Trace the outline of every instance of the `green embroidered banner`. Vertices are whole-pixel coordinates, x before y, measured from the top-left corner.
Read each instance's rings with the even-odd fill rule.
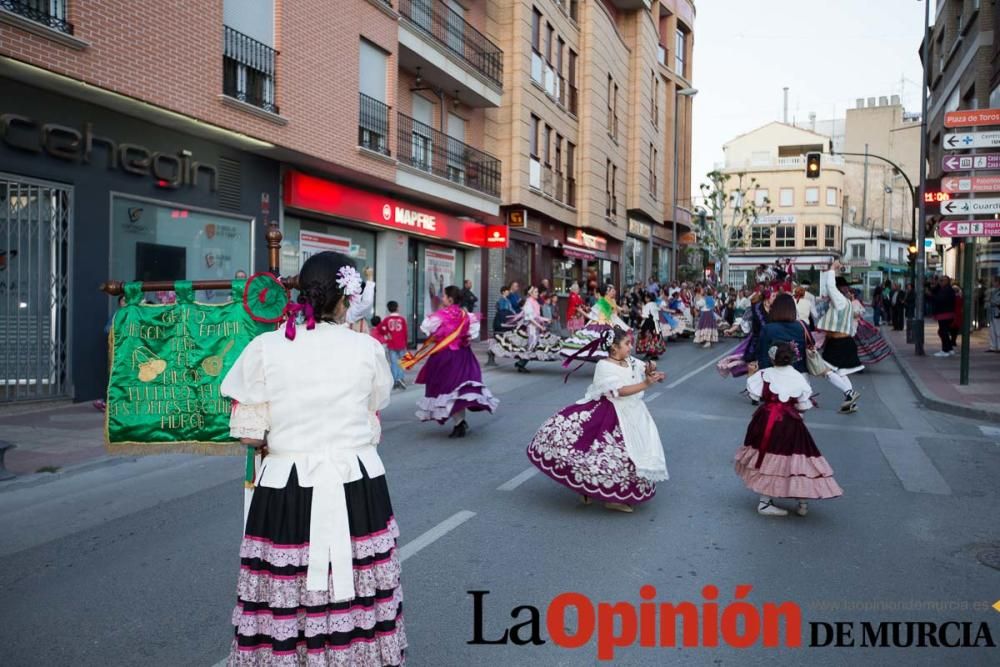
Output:
[[[124,286],[126,305],[116,313],[109,341],[111,357],[106,416],[106,447],[112,453],[173,453],[190,452],[233,455],[244,454],[245,448],[228,436],[231,401],[219,393],[221,381],[246,345],[258,334],[273,329],[274,325],[255,321],[244,307],[243,293],[246,281],[233,281],[231,302],[223,304],[195,303],[191,282],[179,280],[175,285],[176,303],[163,305],[143,303],[141,283],[128,283]]]

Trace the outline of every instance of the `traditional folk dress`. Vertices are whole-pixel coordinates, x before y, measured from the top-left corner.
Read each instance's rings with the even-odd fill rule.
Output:
[[[568,298],[566,327],[571,336],[585,325],[584,309],[585,311],[584,302],[578,292],[571,291]]]
[[[695,307],[699,312],[698,322],[694,338],[694,343],[713,343],[718,341],[718,326],[714,310],[715,304],[714,298],[710,297],[699,297],[695,303]]]
[[[422,421],[433,420],[443,424],[454,414],[462,410],[494,412],[499,402],[482,381],[482,371],[469,343],[479,335],[479,314],[468,314],[459,306],[454,304],[441,309],[426,317],[421,325],[421,329],[428,337],[429,354],[416,379],[416,383],[425,385],[425,396],[417,401],[417,417]],[[404,359],[404,367],[408,368],[414,364],[409,363]]]
[[[390,369],[378,342],[343,325],[320,323],[311,330],[300,329],[292,342],[280,331],[260,335],[247,346],[221,384],[221,393],[237,401],[231,417],[231,435],[266,440],[268,448],[256,477],[241,546],[236,608],[233,613],[235,636],[228,664],[232,666],[287,665],[401,665],[407,644],[402,615],[402,594],[396,544],[398,535],[382,462],[376,450],[382,432],[375,412],[388,406],[392,385]]]
[[[562,345],[562,338],[547,329],[550,321],[542,316],[539,302],[534,298],[529,296],[520,312],[507,321],[511,324],[517,324],[513,330],[496,334],[489,348],[495,356],[513,358],[526,361],[551,361],[559,359]]]
[[[562,410],[544,422],[527,449],[527,456],[543,473],[579,494],[604,501],[632,505],[641,503],[655,496],[655,483],[669,478],[658,430],[643,400],[644,391],[621,398],[618,393],[621,388],[644,381],[645,366],[639,359],[629,358],[627,368],[609,359],[596,363],[593,381],[582,400]]]
[[[643,307],[641,314],[642,320],[639,339],[636,345],[636,352],[641,355],[648,355],[654,357],[658,357],[664,353],[666,348],[663,332],[664,325],[660,322],[660,311],[655,302],[646,302]]]
[[[858,356],[857,344],[853,337],[855,333],[859,316],[852,302],[845,297],[836,286],[835,271],[829,270],[821,273],[820,294],[829,298],[828,307],[817,322],[816,329],[826,332],[821,356],[833,369],[839,370],[841,375],[846,375],[863,370],[863,366]]]
[[[751,397],[761,401],[749,424],[743,446],[738,449],[734,458],[735,471],[749,489],[763,496],[779,498],[820,499],[840,496],[843,492],[833,477],[833,470],[818,449],[800,414],[813,406],[811,399],[812,391],[806,378],[791,366],[764,368],[747,379],[747,390]]]
[[[573,335],[563,340],[560,353],[568,359],[565,363],[575,360],[582,362],[594,362],[607,357],[607,352],[600,348],[601,333],[615,326],[627,330],[631,328],[617,315],[615,302],[607,297],[602,297],[597,300],[588,316],[591,321],[583,328],[579,330]]]
[[[862,318],[857,321],[857,330],[854,337],[857,348],[859,360],[865,365],[878,363],[891,355],[892,350],[879,329]]]

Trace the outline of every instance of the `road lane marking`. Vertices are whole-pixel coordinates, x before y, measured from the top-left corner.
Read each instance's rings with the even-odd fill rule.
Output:
[[[645,397],[643,400],[648,403],[654,400],[663,394],[661,393],[663,392],[655,392]]]
[[[728,351],[679,378],[666,386],[666,389],[672,389],[709,367],[715,365],[723,358],[730,355],[732,351]]]
[[[497,490],[504,491],[512,491],[539,472],[538,468],[532,466],[506,482],[500,486],[499,486]]]
[[[951,488],[912,434],[902,431],[886,433],[876,433],[876,440],[887,462],[905,489],[910,492],[943,495],[951,495]]]
[[[979,428],[985,436],[1000,436],[1000,428],[990,426],[980,425]]]
[[[473,517],[477,514],[467,510],[462,510],[451,516],[404,545],[399,550],[399,562],[403,562]]]

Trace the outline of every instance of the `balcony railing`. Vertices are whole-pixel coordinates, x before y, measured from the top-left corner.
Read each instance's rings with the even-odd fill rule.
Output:
[[[61,32],[72,35],[74,31],[73,25],[67,19],[67,10],[68,0],[0,0],[0,8],[9,11],[22,17]]]
[[[389,135],[389,106],[378,100],[360,93],[359,122],[359,134],[358,145],[364,148],[387,156],[391,155],[388,139]]]
[[[493,197],[500,197],[501,165],[497,158],[470,146],[404,114],[397,113],[397,161]]]
[[[271,47],[229,27],[224,25],[223,94],[272,113],[278,114],[278,107],[275,100],[277,51]]]
[[[398,0],[398,12],[418,29],[470,65],[478,72],[498,85],[502,85],[503,65],[503,54],[499,47],[468,23],[442,0]]]

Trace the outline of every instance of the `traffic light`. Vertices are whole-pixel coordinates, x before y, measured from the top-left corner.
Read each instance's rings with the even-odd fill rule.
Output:
[[[915,269],[917,254],[918,249],[916,245],[910,245],[908,249],[908,264],[911,270]]]
[[[812,179],[819,178],[821,171],[821,153],[815,152],[806,154],[806,177]]]

